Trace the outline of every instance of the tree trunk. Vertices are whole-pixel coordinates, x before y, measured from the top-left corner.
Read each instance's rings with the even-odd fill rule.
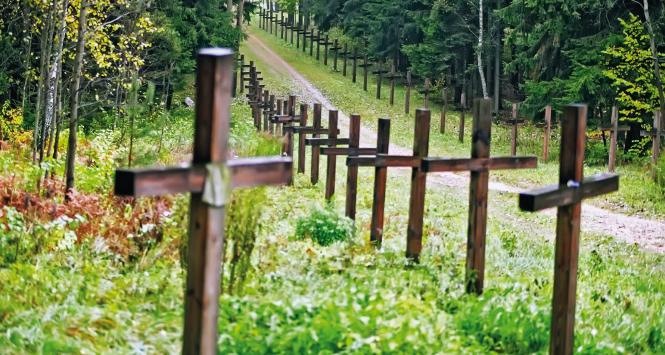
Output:
[[[643,7],[646,25],[649,33],[650,46],[654,68],[654,73],[655,83],[658,91],[659,97],[660,111],[665,115],[665,96],[663,88],[662,80],[660,74],[660,66],[658,58],[658,54],[657,49],[655,43],[655,36],[653,28],[650,17],[649,9],[648,0],[643,0]]]
[[[83,59],[85,48],[85,37],[87,29],[87,0],[82,0],[80,6],[76,55],[74,63],[72,75],[73,75],[70,92],[70,109],[69,132],[66,167],[66,178],[65,201],[69,201],[73,190],[75,181],[74,176],[77,139],[77,131],[80,83],[82,74]]]
[[[237,19],[236,26],[239,30],[240,28],[241,30],[242,26],[244,7],[244,0],[239,0],[238,5],[236,10],[237,14],[236,15]]]
[[[484,17],[483,4],[483,0],[479,0],[479,32],[478,39],[477,58],[477,62],[483,94],[483,98],[488,99],[488,94],[487,85],[485,75],[483,68],[482,54],[483,48]]]
[[[494,61],[494,105],[494,110],[497,114],[498,118],[498,113],[500,109],[501,97],[501,85],[501,67],[502,45],[502,41],[503,29],[501,23],[501,18],[495,18],[496,32],[495,56]],[[497,10],[500,10],[502,5],[502,0],[497,0]]]
[[[63,0],[62,11],[59,21],[58,42],[49,73],[46,99],[45,112],[43,124],[43,128],[41,132],[41,146],[39,156],[39,162],[42,163],[44,156],[44,150],[47,148],[44,143],[47,143],[47,136],[52,134],[52,127],[54,120],[56,108],[58,91],[58,79],[60,75],[59,71],[61,68],[62,54],[64,43],[64,39],[66,32],[66,21],[65,21],[69,0]],[[50,140],[49,138],[48,144],[50,144]]]
[[[32,159],[34,164],[36,161],[36,155],[40,145],[41,129],[41,118],[44,99],[44,88],[46,85],[47,80],[48,62],[47,60],[50,56],[50,49],[52,45],[52,35],[53,19],[55,7],[55,2],[49,8],[46,22],[44,22],[44,26],[41,30],[40,43],[40,76],[37,85],[37,98],[36,105],[35,122],[33,136]]]

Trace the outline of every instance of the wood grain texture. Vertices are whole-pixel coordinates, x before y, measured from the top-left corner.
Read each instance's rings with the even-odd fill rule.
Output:
[[[385,213],[385,201],[387,177],[387,167],[375,167],[375,174],[373,196],[372,212],[370,224],[370,242],[377,247],[381,247],[382,242]],[[383,118],[378,121],[377,141],[376,154],[388,154],[390,142],[390,119]]]
[[[330,202],[335,191],[336,160],[336,155],[328,155],[327,158],[326,180],[325,193],[325,199]],[[336,143],[338,124],[338,112],[335,110],[329,110],[329,122],[328,147],[334,147]]]
[[[320,146],[312,146],[311,169],[311,175],[310,180],[312,185],[316,185],[319,179],[320,153]],[[314,129],[312,133],[314,138],[319,138],[320,134],[318,133],[321,128],[321,123],[322,105],[319,103],[314,103],[313,108],[313,127]],[[318,58],[318,44],[317,46],[317,60]]]
[[[409,213],[407,233],[407,238],[406,257],[413,261],[418,262],[422,247],[423,220],[425,204],[426,174],[419,166],[412,168],[411,181],[411,190],[409,204]],[[414,144],[413,155],[419,158],[423,158],[428,155],[429,141],[429,131],[431,114],[429,110],[417,109],[414,132]]]
[[[298,173],[305,174],[306,156],[306,148],[305,144],[306,132],[302,131],[295,131],[298,135]],[[307,124],[308,118],[308,104],[301,104],[300,107],[300,123],[299,121],[300,128],[304,128]]]
[[[356,211],[358,170],[358,166],[348,166],[347,169],[346,194],[345,215],[355,221]],[[349,137],[350,142],[349,145],[349,149],[358,150],[360,141],[360,133],[361,117],[357,114],[353,114],[350,116]],[[350,150],[349,155],[359,155]]]

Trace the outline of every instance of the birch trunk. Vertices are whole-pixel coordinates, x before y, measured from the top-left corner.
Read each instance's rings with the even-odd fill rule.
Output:
[[[80,83],[82,74],[83,60],[85,48],[85,37],[87,29],[87,0],[81,0],[78,28],[77,46],[76,53],[72,75],[70,94],[70,111],[69,130],[68,145],[66,163],[66,176],[65,201],[69,201],[74,187],[75,180],[74,176],[77,140],[77,131]]]
[[[649,33],[650,42],[650,46],[654,67],[654,71],[655,83],[658,91],[659,97],[660,111],[665,114],[665,96],[664,92],[663,85],[660,73],[660,66],[658,58],[658,54],[655,42],[655,35],[650,17],[649,9],[648,0],[643,0],[643,7],[646,25]]]
[[[483,61],[482,59],[483,41],[484,23],[483,0],[479,0],[479,32],[478,39],[477,58],[477,62],[483,94],[483,98],[488,99],[488,94],[487,85],[484,71],[483,70]]]

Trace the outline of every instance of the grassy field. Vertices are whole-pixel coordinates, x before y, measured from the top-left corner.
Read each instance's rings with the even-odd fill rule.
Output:
[[[346,113],[359,113],[363,118],[363,124],[376,129],[376,118],[389,116],[392,120],[391,133],[391,141],[405,147],[411,147],[413,143],[413,108],[423,106],[422,96],[412,89],[412,112],[409,116],[404,113],[404,88],[398,84],[395,91],[395,106],[390,106],[388,99],[388,84],[384,81],[381,101],[375,98],[375,79],[370,75],[367,93],[362,88],[362,70],[359,69],[358,81],[355,85],[351,81],[350,69],[346,77],[332,70],[332,59],[327,67],[323,66],[322,55],[320,62],[280,39],[255,27],[250,27],[248,31],[267,45],[320,90],[333,104]],[[621,176],[621,187],[619,192],[597,198],[590,202],[598,206],[627,214],[660,217],[665,216],[665,191],[649,178],[647,159],[643,162],[634,164],[619,164],[617,171]],[[550,143],[550,159],[546,162],[542,161],[542,150],[543,134],[542,129],[530,125],[519,128],[518,154],[539,156],[540,160],[538,170],[496,171],[491,174],[493,179],[522,188],[526,188],[547,184],[556,183],[558,174],[558,157],[559,143],[556,133]],[[458,139],[459,113],[450,111],[447,116],[447,130],[445,134],[439,134],[439,126],[440,106],[431,104],[433,126],[430,136],[430,156],[468,157],[470,153],[471,116],[467,111],[465,129],[465,143],[460,143]],[[506,155],[510,154],[510,129],[500,125],[493,125],[492,140],[492,156]],[[290,86],[271,69],[269,63],[265,63],[262,59],[253,57],[250,50],[241,47],[241,52],[256,62],[267,82],[277,84],[272,87],[290,91]],[[607,171],[606,165],[586,165],[586,175]],[[596,149],[586,155],[594,154],[591,160],[599,160],[598,153],[599,142],[595,140],[593,144]]]

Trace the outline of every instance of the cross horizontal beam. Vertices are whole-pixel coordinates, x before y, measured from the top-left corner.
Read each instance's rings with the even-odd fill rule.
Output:
[[[305,143],[306,145],[317,146],[323,146],[335,144],[338,145],[348,145],[350,140],[347,138],[336,138],[332,139],[328,138],[306,138]]]
[[[143,196],[155,196],[176,193],[199,193],[203,191],[206,174],[205,164],[200,166],[191,166],[167,168],[132,169],[122,169],[117,171],[115,177],[115,195],[136,197]],[[249,158],[229,160],[227,166],[231,174],[231,188],[243,188],[271,184],[287,184],[291,174],[292,163],[290,158],[284,157],[263,157],[261,158]]]
[[[478,172],[483,171],[503,169],[524,169],[537,167],[537,157],[497,157],[495,158],[479,158],[471,159],[465,158],[455,159],[425,158],[422,163],[422,169],[426,172],[445,172],[468,171],[474,171]]]
[[[519,208],[525,211],[533,212],[553,207],[570,205],[582,202],[585,199],[609,193],[619,189],[619,176],[615,174],[606,173],[595,175],[584,179],[582,183],[578,186],[569,183],[569,186],[553,185],[520,193],[519,198]]]
[[[313,134],[330,134],[330,129],[326,128],[307,127],[293,126],[288,128],[288,129],[293,131],[294,133]],[[339,129],[335,131],[339,134]]]
[[[376,155],[376,148],[360,148],[338,147],[322,147],[321,150],[321,154],[326,155]]]
[[[356,165],[366,167],[412,167],[419,167],[421,163],[421,158],[413,156],[385,155],[379,154],[375,156],[353,157],[347,157],[347,165]]]

